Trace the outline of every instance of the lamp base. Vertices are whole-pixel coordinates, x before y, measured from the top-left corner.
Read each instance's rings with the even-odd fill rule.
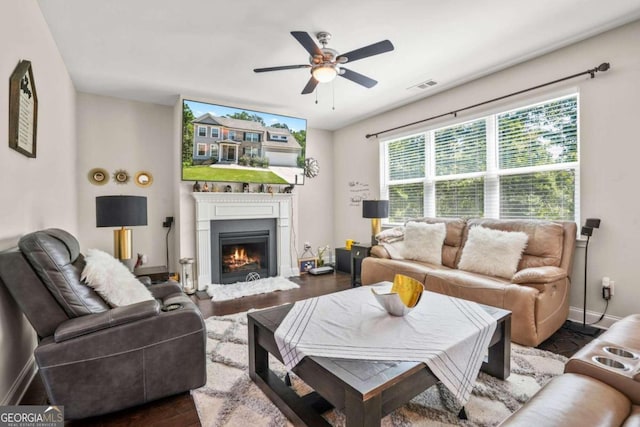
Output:
[[[127,229],[123,227],[118,230],[114,230],[114,257],[119,259],[124,260],[132,258],[132,233],[131,229]]]
[[[372,246],[377,245],[377,241],[375,237],[375,236],[381,232],[381,219],[377,218],[372,218],[371,221],[371,231],[372,235],[371,240],[371,244]]]

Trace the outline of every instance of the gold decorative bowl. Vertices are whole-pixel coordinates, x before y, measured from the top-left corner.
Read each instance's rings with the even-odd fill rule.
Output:
[[[398,274],[395,275],[393,285],[389,293],[379,294],[373,289],[371,290],[379,304],[389,313],[394,316],[403,316],[409,313],[419,302],[424,291],[424,287],[422,283],[408,276]]]

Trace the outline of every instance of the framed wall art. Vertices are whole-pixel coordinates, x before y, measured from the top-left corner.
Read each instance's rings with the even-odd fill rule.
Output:
[[[37,125],[38,102],[31,62],[27,60],[22,60],[17,65],[10,78],[9,103],[9,147],[14,149],[28,157],[36,158]]]

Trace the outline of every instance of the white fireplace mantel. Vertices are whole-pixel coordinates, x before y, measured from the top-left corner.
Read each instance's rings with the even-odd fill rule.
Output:
[[[194,192],[195,206],[198,283],[198,290],[206,290],[208,284],[211,284],[211,233],[210,226],[212,220],[229,220],[271,218],[276,218],[277,238],[277,271],[279,276],[293,276],[298,274],[298,269],[293,267],[291,262],[292,230],[292,204],[293,195],[289,193],[232,193]]]

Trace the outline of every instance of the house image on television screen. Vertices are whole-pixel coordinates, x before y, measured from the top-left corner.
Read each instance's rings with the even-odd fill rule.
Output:
[[[306,141],[306,120],[299,118],[264,112],[260,112],[184,99],[183,104],[182,168],[182,180],[194,181],[233,182],[273,184],[303,184]]]
[[[250,158],[267,158],[270,166],[297,167],[297,160],[303,149],[287,128],[266,127],[257,122],[223,117],[216,117],[209,113],[205,114],[193,120],[194,128],[194,137],[193,158],[195,162],[211,160],[216,163],[225,164],[240,164],[241,157]]]

